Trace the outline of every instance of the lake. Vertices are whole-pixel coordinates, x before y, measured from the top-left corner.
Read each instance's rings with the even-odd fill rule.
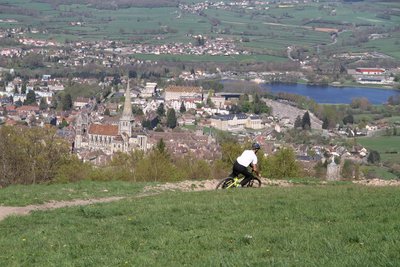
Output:
[[[351,103],[352,99],[364,97],[368,99],[373,104],[382,104],[386,102],[390,96],[396,95],[400,95],[400,90],[390,89],[371,88],[359,87],[346,87],[324,86],[319,86],[299,84],[285,84],[278,83],[274,84],[261,84],[262,88],[269,92],[275,93],[284,92],[306,96],[314,100],[318,103],[341,104],[347,104]]]

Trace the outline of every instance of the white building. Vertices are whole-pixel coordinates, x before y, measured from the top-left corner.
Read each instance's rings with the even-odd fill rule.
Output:
[[[176,100],[181,100],[181,98],[203,98],[203,91],[201,87],[197,87],[179,86],[170,86],[165,89],[165,101]]]
[[[228,131],[238,131],[246,129],[244,128],[253,129],[262,129],[266,126],[262,125],[262,121],[260,117],[258,116],[249,116],[245,114],[230,114],[228,115],[218,115],[211,118],[211,126],[221,130]]]

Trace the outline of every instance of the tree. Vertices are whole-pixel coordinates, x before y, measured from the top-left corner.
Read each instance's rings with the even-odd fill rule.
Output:
[[[363,97],[362,98],[358,98],[352,99],[352,101],[350,105],[353,108],[358,108],[362,110],[366,110],[370,109],[371,105],[371,104],[367,98]]]
[[[181,103],[180,109],[180,113],[185,113],[186,112],[186,108],[183,101]]]
[[[72,99],[71,95],[69,94],[65,94],[63,98],[62,99],[62,110],[71,110],[72,106],[73,106]]]
[[[142,109],[143,108],[139,108],[141,107],[134,105],[136,106],[132,106],[132,113],[135,115],[144,115],[144,113]]]
[[[354,122],[354,118],[352,114],[350,114],[348,115],[343,118],[343,122],[345,125],[349,124],[353,124]]]
[[[295,128],[299,128],[302,127],[302,120],[300,116],[301,115],[298,115],[295,120],[294,125]]]
[[[301,175],[300,171],[301,169],[299,164],[296,160],[294,151],[290,148],[284,148],[280,150],[275,154],[268,156],[263,162],[262,171],[262,175],[266,177],[278,179],[291,178],[298,177]]]
[[[24,100],[24,105],[29,105],[36,104],[36,96],[34,91],[33,90],[29,90],[28,94],[27,95],[25,102]]]
[[[53,96],[55,97],[52,97],[50,107],[53,109],[57,109],[58,103],[57,96]]]
[[[41,98],[39,106],[40,110],[45,110],[49,107],[48,106],[47,102],[45,98]]]
[[[26,94],[27,87],[25,82],[24,82],[21,87],[21,94]]]
[[[107,107],[104,112],[105,117],[106,116],[110,116],[110,111]]]
[[[311,123],[310,116],[308,111],[306,111],[303,116],[302,119],[302,128],[306,130],[312,129],[311,128]]]
[[[254,99],[252,106],[252,109],[253,113],[258,114],[269,113],[270,111],[269,107],[267,106],[265,102],[261,101],[261,100],[258,94],[255,94]]]
[[[19,107],[23,105],[22,101],[19,99],[13,104],[18,107]]]
[[[66,122],[65,118],[63,118],[61,123],[59,125],[59,129],[61,129],[68,126],[69,125],[67,121]]]
[[[163,102],[162,104],[161,102],[157,109],[157,113],[160,117],[164,117],[165,115],[165,110]]]
[[[177,120],[175,110],[173,108],[169,108],[171,109],[168,109],[167,114],[167,127],[171,128],[172,129],[176,127],[177,125]]]
[[[324,117],[323,124],[322,125],[322,129],[328,129],[329,127],[329,122],[327,117]]]
[[[158,149],[154,149],[147,154],[147,156],[137,162],[137,164],[134,175],[135,175],[135,181],[155,181],[153,182],[162,181],[171,181],[176,180],[177,169],[172,163],[170,158],[168,154],[159,152]]]
[[[166,146],[164,141],[162,137],[157,143],[156,147],[159,152],[161,153],[165,153],[166,151]]]
[[[371,150],[369,154],[367,159],[369,163],[373,163],[372,164],[380,162],[380,155],[378,151],[372,150]]]
[[[40,182],[48,182],[54,179],[58,169],[70,155],[70,147],[66,141],[58,138],[54,129],[49,129],[37,127],[29,128],[20,128],[4,126],[0,128],[0,164],[3,168],[0,168],[0,185],[21,184],[34,184]]]

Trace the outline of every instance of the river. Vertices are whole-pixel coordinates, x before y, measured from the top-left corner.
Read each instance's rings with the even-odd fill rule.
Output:
[[[318,103],[335,104],[347,104],[351,103],[352,99],[364,97],[368,99],[371,104],[382,104],[386,102],[390,96],[396,95],[400,95],[400,90],[390,89],[371,88],[361,87],[344,87],[308,85],[302,84],[287,84],[275,83],[273,84],[261,84],[261,87],[267,91],[272,93],[285,92],[306,96],[314,100]]]

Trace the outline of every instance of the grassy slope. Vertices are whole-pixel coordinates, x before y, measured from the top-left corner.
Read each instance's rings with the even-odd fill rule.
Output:
[[[381,161],[399,162],[400,160],[400,136],[382,136],[380,137],[362,138],[358,138],[357,141],[369,149],[371,149],[375,150],[379,152],[381,157]],[[397,154],[393,154],[389,152],[397,152]]]
[[[113,196],[128,196],[137,193],[142,190],[145,184],[143,183],[133,183],[117,181],[107,182],[103,182],[81,181],[82,182],[64,184],[38,185],[28,185],[30,186],[18,185],[10,186],[0,190],[0,205],[5,206],[24,206],[32,204],[40,204],[51,201],[57,201],[78,199],[103,198]]]
[[[274,187],[252,190],[215,191],[192,193],[165,193],[161,195],[82,207],[65,208],[46,212],[36,212],[26,217],[10,217],[0,223],[0,266],[180,266],[185,265],[198,266],[394,266],[400,263],[400,215],[398,211],[400,200],[398,188],[370,188],[351,185],[332,186],[301,186],[288,188]]]

